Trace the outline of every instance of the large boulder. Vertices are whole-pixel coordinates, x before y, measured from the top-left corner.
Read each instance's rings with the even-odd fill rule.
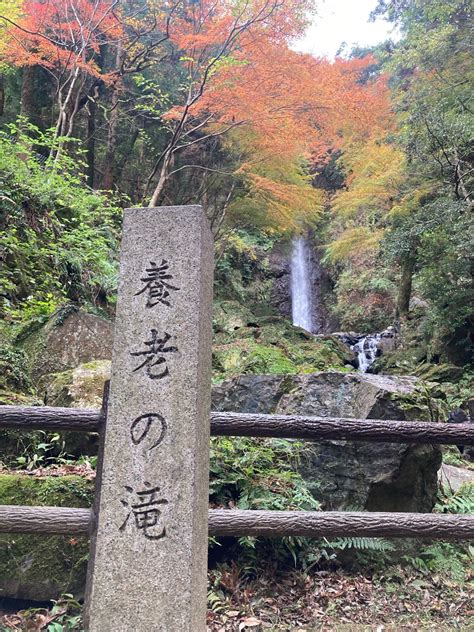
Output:
[[[234,335],[221,332],[216,334],[213,347],[213,366],[215,378],[222,379],[242,374],[276,374],[311,373],[321,370],[343,370],[349,367],[354,355],[348,347],[334,337],[315,337],[304,330],[293,326],[288,321],[272,318],[267,318],[240,328]]]
[[[92,408],[100,409],[102,405],[105,382],[110,380],[111,360],[97,360],[89,363],[82,364],[74,369],[51,375],[45,376],[44,381],[44,401],[46,405],[55,407]],[[70,456],[96,455],[98,451],[98,433],[90,433],[66,432],[61,434],[64,443],[62,450]]]
[[[255,317],[248,308],[237,301],[215,301],[213,311],[213,328],[216,333],[222,332],[228,334],[232,334],[238,330],[245,327],[250,323],[255,323]]]
[[[75,368],[59,373],[48,375],[44,385],[44,401],[47,406],[83,408],[101,408],[105,382],[110,380],[111,360],[96,360],[82,364]]]
[[[0,402],[15,405],[38,405],[42,403],[55,407],[92,408],[101,409],[105,382],[110,379],[110,370],[111,362],[107,360],[97,360],[60,373],[43,376],[42,381],[43,403],[32,397],[3,402],[0,394]],[[32,455],[36,452],[38,444],[48,443],[49,439],[45,439],[44,434],[36,431],[26,433],[20,430],[1,430],[0,435],[0,464],[10,466],[15,464],[19,456]],[[98,448],[98,434],[94,432],[62,432],[60,441],[55,441],[47,453],[49,457],[63,455],[78,457],[86,455],[93,456],[97,454]],[[39,454],[43,454],[43,450],[39,450]]]
[[[321,502],[324,508],[331,510],[353,509],[375,511],[429,512],[435,504],[437,491],[437,472],[441,464],[441,453],[438,447],[427,445],[352,442],[348,441],[307,442],[301,463],[297,466],[315,498]],[[312,415],[316,416],[405,420],[409,419],[430,420],[422,395],[417,389],[417,379],[412,377],[398,377],[336,372],[321,372],[307,375],[266,376],[246,375],[225,382],[213,390],[213,406],[215,410],[255,413]]]
[[[42,387],[41,378],[46,375],[61,372],[95,360],[111,360],[113,333],[113,323],[109,320],[73,307],[69,309],[63,308],[51,318],[39,329],[24,333],[19,341],[28,358],[29,371],[34,387]]]

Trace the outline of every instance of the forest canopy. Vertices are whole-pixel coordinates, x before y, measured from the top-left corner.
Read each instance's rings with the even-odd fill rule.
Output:
[[[294,42],[303,34],[318,7],[310,0],[266,0],[195,2],[143,0],[5,1],[0,2],[0,85],[3,260],[7,263],[2,274],[3,309],[16,316],[21,305],[78,300],[113,306],[115,251],[123,206],[203,203],[220,251],[237,230],[269,235],[291,235],[311,228],[321,235],[327,265],[334,282],[334,311],[343,326],[363,328],[386,326],[391,319],[407,317],[413,291],[429,302],[431,335],[468,350],[472,291],[467,227],[473,204],[471,5],[466,0],[380,1],[373,14],[396,24],[402,37],[367,50],[357,49],[332,61],[295,51]],[[54,281],[32,282],[33,269],[51,270]]]

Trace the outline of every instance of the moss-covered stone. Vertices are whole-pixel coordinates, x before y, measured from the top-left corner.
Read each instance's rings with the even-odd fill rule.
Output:
[[[439,340],[434,339],[427,334],[426,314],[414,311],[407,320],[402,323],[395,348],[386,350],[375,362],[372,366],[373,373],[400,375],[415,375],[427,381],[438,382],[456,382],[463,374],[463,367],[452,362],[453,351]]]
[[[42,405],[42,402],[39,397],[30,394],[26,394],[8,389],[4,389],[0,388],[0,405],[30,406],[35,406]]]
[[[283,350],[276,347],[267,346],[259,344],[251,340],[244,340],[226,345],[222,345],[215,347],[213,354],[213,364],[215,372],[215,377],[219,377],[222,379],[226,376],[250,373],[257,374],[261,373],[266,374],[274,374],[297,373],[297,367],[285,354]]]
[[[74,369],[42,377],[41,383],[45,394],[45,404],[52,406],[67,406],[94,408],[101,408],[102,399],[105,382],[110,379],[111,362],[107,360],[96,360],[78,366]]]
[[[236,331],[247,326],[248,324],[256,320],[250,310],[237,301],[232,301],[218,301],[214,303],[213,318],[213,328],[216,333],[222,332],[228,334],[232,334]]]
[[[78,365],[96,360],[110,359],[112,346],[112,323],[108,320],[78,309],[73,306],[67,306],[55,314],[40,328],[31,330],[27,329],[19,334],[16,341],[27,354],[29,373],[34,386],[38,386],[40,378],[46,375],[60,372],[77,367]]]
[[[425,380],[436,382],[456,382],[463,374],[463,368],[449,363],[429,364],[431,363],[423,363],[416,367],[415,374]]]
[[[84,587],[88,553],[88,539],[83,537],[54,536],[10,535],[4,534],[0,542],[0,597],[6,597],[37,600],[45,600],[57,598],[63,593],[73,593],[80,597]],[[1,473],[0,478],[0,504],[87,507],[91,506],[93,497],[93,483],[79,476],[48,477],[42,478],[12,473]]]
[[[213,356],[214,377],[218,380],[241,374],[280,374],[309,373],[321,370],[333,369],[343,371],[352,369],[348,364],[351,358],[351,353],[348,347],[335,338],[329,336],[324,338],[315,337],[285,321],[270,318],[261,323],[240,327],[236,330],[226,333],[222,331],[216,335]]]
[[[69,370],[58,373],[55,373],[44,376],[40,383],[40,389],[43,394],[45,404],[49,406],[62,407],[71,407],[73,403],[73,399],[70,393],[70,389],[73,379],[73,370]]]

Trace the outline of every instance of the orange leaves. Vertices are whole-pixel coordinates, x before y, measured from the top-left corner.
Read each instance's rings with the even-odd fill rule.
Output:
[[[295,159],[302,156],[320,162],[325,160],[330,150],[341,149],[347,134],[354,138],[367,137],[375,126],[385,126],[383,119],[388,110],[388,99],[384,81],[372,86],[359,84],[360,74],[371,60],[337,61],[333,63],[297,53],[284,46],[260,39],[258,43],[236,54],[235,61],[220,69],[206,93],[196,106],[195,112],[211,112],[214,121],[222,124],[238,121],[252,128],[253,134],[240,140],[245,151],[254,154],[259,162],[276,154],[287,159]]]
[[[203,89],[197,98],[170,110],[168,119],[177,121],[186,115],[189,127],[205,121],[203,128],[210,135],[231,131],[225,142],[244,163],[239,172],[249,189],[254,208],[265,208],[268,214],[279,226],[290,227],[301,218],[314,216],[322,206],[321,192],[317,194],[303,175],[302,159],[322,164],[334,150],[342,150],[349,139],[353,143],[368,139],[375,129],[386,129],[391,117],[386,82],[383,78],[375,82],[362,82],[361,78],[373,61],[370,57],[364,59],[327,61],[295,52],[288,47],[287,41],[297,24],[292,22],[284,9],[279,9],[267,20],[239,33],[236,40],[215,63],[209,55],[212,49],[217,56],[223,41],[231,37],[238,21],[226,19],[223,3],[217,2],[215,14],[208,14],[206,20],[190,22],[183,18],[179,24],[179,38],[176,34],[176,21],[172,37],[182,48],[182,58],[189,72],[190,94],[198,87]],[[299,177],[286,177],[285,170],[295,175],[299,171]]]
[[[5,60],[18,66],[31,65],[40,65],[51,70],[59,68],[69,70],[76,67],[88,74],[95,75],[99,74],[99,70],[94,60],[102,44],[112,42],[121,37],[123,30],[112,0],[73,0],[69,3],[62,0],[50,0],[46,2],[35,2],[31,0],[25,0],[21,6],[21,14],[13,23],[9,23],[6,33],[9,45],[2,55]]]
[[[240,217],[251,214],[251,222],[259,221],[258,216],[263,214],[263,222],[267,228],[271,227],[281,230],[297,230],[301,225],[313,222],[321,213],[325,201],[323,192],[312,187],[310,178],[305,174],[305,164],[294,161],[288,161],[276,154],[259,164],[257,160],[242,165],[238,173],[245,181],[247,186],[247,193],[244,200],[239,200],[232,210]]]
[[[405,154],[395,146],[373,137],[366,142],[346,143],[344,153],[340,161],[347,172],[347,188],[336,196],[332,205],[334,211],[345,218],[354,217],[361,211],[367,219],[375,215],[379,217],[388,211],[396,198],[405,177]]]
[[[329,259],[333,262],[358,259],[362,255],[366,256],[374,252],[383,237],[383,230],[360,226],[355,228],[349,228],[343,231],[339,238],[326,245],[326,251]]]

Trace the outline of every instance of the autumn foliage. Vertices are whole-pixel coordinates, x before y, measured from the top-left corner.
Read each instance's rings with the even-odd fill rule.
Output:
[[[6,60],[18,66],[39,65],[53,71],[57,70],[68,71],[73,68],[96,76],[101,73],[96,61],[100,51],[100,46],[106,43],[117,43],[123,34],[122,24],[116,12],[116,3],[111,0],[75,0],[69,3],[62,0],[34,1],[27,0],[20,5],[20,16],[14,21],[8,21],[10,27],[5,34],[10,44],[3,54]]]
[[[369,58],[330,61],[299,53],[290,48],[292,40],[303,33],[312,7],[308,0],[254,0],[243,3],[203,0],[199,2],[136,0],[123,4],[114,0],[26,1],[19,4],[20,13],[14,19],[4,15],[8,44],[2,60],[17,66],[41,66],[54,77],[57,100],[57,137],[72,136],[82,107],[95,101],[98,88],[111,95],[105,185],[111,187],[115,144],[121,102],[129,90],[128,75],[167,69],[171,59],[175,60],[182,85],[178,94],[159,115],[169,134],[162,151],[158,153],[144,185],[144,199],[151,195],[151,206],[163,200],[176,172],[193,167],[193,162],[175,167],[181,156],[187,156],[193,147],[215,139],[238,159],[233,166],[233,176],[243,184],[254,205],[264,208],[270,222],[280,227],[293,228],[319,213],[324,204],[324,194],[311,186],[311,172],[323,165],[334,152],[360,147],[391,126],[386,81],[382,76],[375,81],[360,80],[373,60]],[[356,160],[348,169],[348,181],[356,180],[361,166]],[[242,194],[226,201],[237,212],[242,206]],[[368,142],[374,151],[379,141]]]

